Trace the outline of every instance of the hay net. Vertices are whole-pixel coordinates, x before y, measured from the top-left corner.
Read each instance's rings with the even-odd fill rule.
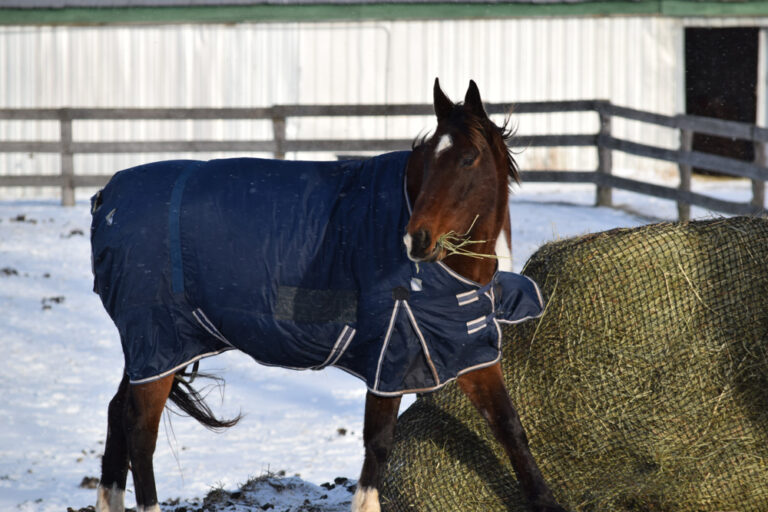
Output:
[[[503,364],[507,385],[528,434],[531,449],[558,500],[571,511],[768,511],[768,220],[743,217],[681,224],[660,224],[631,229],[620,229],[547,244],[532,256],[523,272],[538,281],[549,303],[541,321],[506,328]],[[517,486],[511,465],[472,406],[455,385],[421,398],[399,419],[396,443],[382,489],[384,511],[527,511],[528,507]]]

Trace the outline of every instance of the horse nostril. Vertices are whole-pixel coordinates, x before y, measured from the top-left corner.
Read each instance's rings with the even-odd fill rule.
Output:
[[[431,246],[431,233],[426,229],[419,229],[412,235],[411,246],[411,254],[415,257],[423,257],[427,255]]]
[[[415,232],[413,237],[414,239],[414,244],[418,247],[422,248],[426,248],[429,244],[431,239],[430,232],[425,229],[420,229]]]

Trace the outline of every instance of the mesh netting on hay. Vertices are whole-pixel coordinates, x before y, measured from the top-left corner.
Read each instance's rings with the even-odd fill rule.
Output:
[[[632,229],[621,229],[547,244],[532,256],[523,272],[538,281],[549,303],[542,319],[505,329],[503,365],[507,384],[527,431],[532,451],[560,503],[573,511],[768,511],[768,221],[752,218],[737,218],[681,224],[661,224]],[[396,443],[382,489],[384,509],[391,512],[420,511],[528,511],[511,467],[483,421],[455,384],[442,391],[421,398],[399,419]]]

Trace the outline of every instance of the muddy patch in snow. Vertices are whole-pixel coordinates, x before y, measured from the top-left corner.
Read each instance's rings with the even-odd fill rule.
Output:
[[[336,478],[333,483],[324,483],[318,486],[298,478],[269,473],[250,480],[234,491],[221,488],[212,489],[203,499],[182,500],[178,499],[167,500],[160,504],[162,512],[251,512],[256,511],[293,512],[346,512],[350,509],[352,496],[355,490],[355,482],[342,477]],[[95,512],[93,505],[82,508],[68,508],[66,512]],[[132,508],[126,508],[127,512],[136,511]]]

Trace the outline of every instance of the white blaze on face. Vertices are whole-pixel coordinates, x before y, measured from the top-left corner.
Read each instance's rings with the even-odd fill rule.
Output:
[[[498,259],[498,270],[512,272],[513,265],[511,252],[509,244],[507,240],[505,231],[503,228],[497,239],[495,249],[495,253]]]
[[[453,141],[450,135],[444,134],[440,139],[436,147],[435,153],[435,157],[439,156],[440,153],[448,149],[453,146]]]
[[[358,487],[353,497],[351,508],[352,512],[380,512],[380,508],[378,490],[374,488],[362,488]]]

